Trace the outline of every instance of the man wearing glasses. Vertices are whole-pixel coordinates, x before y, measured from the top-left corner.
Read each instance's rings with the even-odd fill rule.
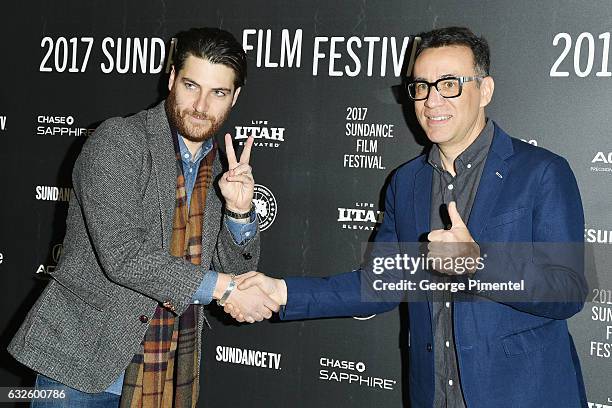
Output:
[[[412,80],[407,84],[407,92],[414,102],[416,116],[432,145],[429,152],[405,164],[396,171],[387,190],[384,220],[376,236],[376,243],[391,243],[398,246],[427,237],[429,257],[478,258],[487,250],[501,256],[491,267],[462,269],[438,265],[428,278],[433,284],[460,283],[470,279],[489,283],[523,279],[525,291],[514,297],[507,292],[490,290],[436,291],[409,303],[410,347],[410,407],[586,407],[586,399],[579,362],[565,320],[581,310],[586,292],[581,247],[583,239],[584,218],[578,187],[568,163],[560,156],[510,137],[495,123],[486,117],[485,108],[492,99],[495,83],[489,75],[489,49],[486,41],[465,28],[449,27],[424,33],[415,61]],[[287,320],[321,317],[365,315],[387,311],[397,306],[397,301],[366,302],[362,285],[371,278],[366,268],[326,278],[300,277],[273,279],[259,273],[250,273],[241,278],[240,290],[257,285],[284,307],[280,318]],[[545,243],[544,249],[527,256],[518,252],[502,254],[512,246],[535,247],[537,243]],[[243,318],[238,309],[227,305],[226,309],[239,319]],[[548,248],[564,244],[571,250],[560,252]],[[504,243],[501,250],[490,243]]]

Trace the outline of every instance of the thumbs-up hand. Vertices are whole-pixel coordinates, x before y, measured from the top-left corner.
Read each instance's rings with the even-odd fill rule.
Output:
[[[460,265],[472,264],[472,262],[457,262],[458,258],[472,258],[474,260],[480,256],[480,250],[478,245],[472,237],[466,225],[459,214],[456,206],[456,202],[452,201],[447,206],[450,219],[452,225],[449,230],[439,229],[430,232],[427,237],[430,242],[428,245],[428,258],[439,258],[441,262],[433,262],[439,272],[450,275],[459,275],[466,272],[473,273],[475,268],[456,267]],[[448,261],[450,257],[453,261]]]

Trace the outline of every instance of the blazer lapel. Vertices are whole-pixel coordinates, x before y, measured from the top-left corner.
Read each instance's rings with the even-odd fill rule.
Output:
[[[162,244],[164,248],[169,248],[172,235],[172,230],[174,213],[176,198],[176,158],[169,125],[164,106],[164,100],[162,102],[148,111],[147,116],[147,128],[148,146],[152,157],[153,173],[156,179],[159,199],[160,213],[162,225]]]
[[[431,193],[433,172],[433,168],[429,165],[425,163],[422,168],[415,173],[414,190],[414,207],[417,232],[417,241],[423,233],[429,233],[430,226],[431,204]],[[426,161],[426,157],[422,160]]]
[[[427,163],[427,156],[423,156],[423,167],[415,173],[414,190],[414,195],[413,199],[416,225],[417,234],[416,241],[425,241],[427,235],[430,231],[431,207],[431,196],[433,173],[433,167]],[[431,293],[426,292],[427,305],[430,317],[432,309],[432,302]]]
[[[489,153],[487,157],[477,192],[470,215],[468,224],[468,228],[474,240],[478,241],[486,225],[492,211],[495,206],[497,199],[510,172],[509,166],[505,160],[513,154],[512,142],[509,136],[495,124],[494,136]]]

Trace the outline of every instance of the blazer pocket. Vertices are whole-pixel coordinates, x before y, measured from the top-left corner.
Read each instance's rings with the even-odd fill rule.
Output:
[[[557,334],[557,326],[555,321],[553,321],[540,326],[502,337],[502,342],[504,350],[507,356],[510,357],[544,349],[549,343],[553,341]]]
[[[517,208],[519,209],[512,210],[495,216],[489,219],[487,223],[486,229],[490,229],[502,225],[511,223],[524,216],[527,212],[527,208]]]
[[[74,296],[86,304],[101,312],[105,311],[111,300],[111,296],[103,292],[89,283],[81,279],[71,278],[73,279],[66,279],[57,276],[51,275],[52,279],[60,286],[71,293]]]

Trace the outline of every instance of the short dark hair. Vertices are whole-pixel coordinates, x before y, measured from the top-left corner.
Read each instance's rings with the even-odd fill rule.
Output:
[[[474,57],[474,67],[477,75],[488,76],[490,68],[490,52],[488,43],[484,37],[478,37],[469,29],[465,27],[446,27],[425,32],[418,35],[422,39],[416,54],[417,56],[424,50],[430,48],[438,48],[448,46],[465,46],[470,48]]]
[[[216,64],[222,64],[232,69],[235,74],[234,84],[236,88],[243,86],[246,81],[247,71],[247,63],[246,54],[242,47],[230,32],[217,28],[205,28],[192,28],[186,31],[179,32],[176,36],[177,41],[173,63],[177,73],[181,70],[188,56],[193,56],[207,60],[211,63]]]

